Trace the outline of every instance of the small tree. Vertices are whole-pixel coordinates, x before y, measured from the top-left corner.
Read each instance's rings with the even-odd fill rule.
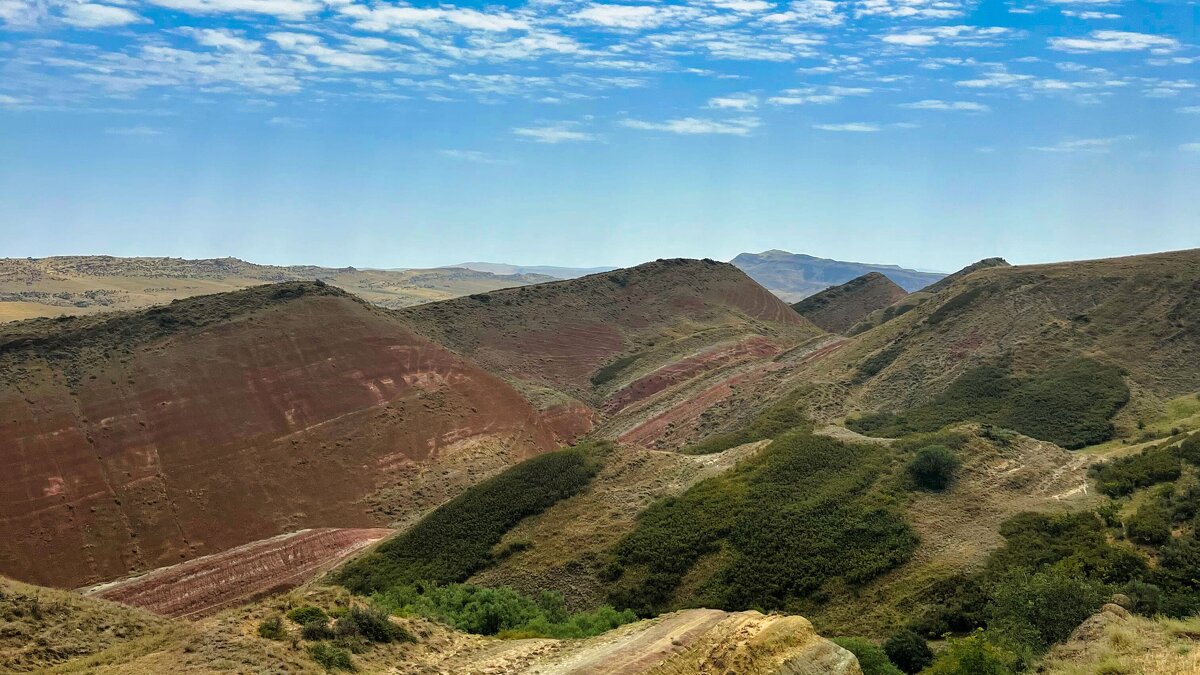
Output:
[[[833,638],[832,642],[854,654],[864,675],[901,675],[901,671],[890,661],[882,649],[869,640],[858,637]]]
[[[933,663],[934,654],[924,639],[911,630],[904,630],[895,634],[883,644],[883,649],[889,660],[902,671],[911,675],[919,672]]]
[[[1012,655],[988,641],[982,630],[977,630],[970,636],[959,639],[949,639],[947,648],[940,653],[932,665],[924,672],[928,675],[1013,675],[1014,671],[1012,665],[1015,660]]]
[[[259,625],[257,631],[259,636],[267,639],[276,640],[280,640],[285,637],[285,633],[281,619],[277,615],[262,621]]]
[[[927,490],[940,491],[946,489],[953,480],[959,465],[958,459],[949,448],[939,445],[932,445],[921,449],[908,466],[908,472],[918,486]]]

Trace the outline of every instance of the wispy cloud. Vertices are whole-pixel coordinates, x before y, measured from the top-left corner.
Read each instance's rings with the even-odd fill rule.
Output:
[[[1193,152],[1200,153],[1200,142],[1195,142],[1191,143],[1186,143],[1179,146],[1181,150],[1188,152]]]
[[[580,130],[578,122],[557,122],[536,126],[513,128],[512,133],[518,137],[546,144],[555,144],[567,142],[584,142],[597,140],[596,136],[592,133]]]
[[[140,137],[152,137],[161,136],[165,133],[159,129],[147,126],[138,125],[129,127],[115,127],[105,129],[105,133],[109,135],[119,136]]]
[[[759,99],[756,95],[745,93],[736,93],[715,97],[709,99],[707,107],[715,109],[725,109],[745,111],[755,109],[758,105]]]
[[[881,131],[882,127],[877,123],[856,122],[850,123],[822,124],[813,125],[814,128],[822,131],[839,132],[864,133],[872,133]]]
[[[468,162],[482,164],[511,164],[511,160],[500,159],[491,156],[481,151],[457,149],[443,149],[438,151],[440,155],[451,159]]]
[[[977,112],[988,112],[992,109],[984,104],[975,102],[963,101],[947,101],[941,100],[928,99],[915,102],[900,104],[899,107],[907,109],[922,110],[954,111]]]
[[[80,28],[105,28],[130,24],[148,22],[148,20],[133,11],[124,8],[100,4],[82,3],[78,4],[68,5],[63,14],[63,19],[67,24]]]
[[[1088,38],[1071,38],[1063,37],[1051,38],[1048,43],[1050,49],[1068,52],[1115,52],[1153,50],[1157,53],[1169,52],[1179,48],[1179,41],[1170,37],[1142,33],[1111,30],[1092,31]]]
[[[1066,153],[1075,153],[1079,152],[1090,153],[1105,153],[1110,152],[1113,146],[1119,143],[1131,140],[1135,137],[1131,135],[1118,136],[1099,138],[1067,139],[1049,146],[1035,146],[1030,149],[1043,152]]]
[[[647,131],[656,131],[684,135],[725,135],[746,136],[762,124],[757,117],[746,117],[727,120],[720,120],[688,117],[686,118],[669,120],[664,122],[651,122],[633,119],[620,120],[619,124],[628,128]]]

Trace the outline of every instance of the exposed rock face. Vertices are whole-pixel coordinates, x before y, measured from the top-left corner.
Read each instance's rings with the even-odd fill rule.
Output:
[[[150,572],[144,575],[88,589],[85,594],[142,608],[163,616],[192,619],[271,593],[281,592],[305,583],[360,549],[391,534],[390,529],[353,529],[321,528],[282,535]]]
[[[556,441],[536,411],[506,383],[405,328],[391,316],[329,287],[311,284],[285,284],[187,300],[145,312],[60,321],[42,320],[5,325],[0,341],[0,573],[43,584],[75,587],[162,566],[306,527],[368,527],[387,523],[368,507],[369,496],[400,484],[414,494],[422,490],[412,476],[442,477],[423,468],[450,462],[474,438],[502,439],[496,469],[554,447]]]
[[[794,304],[792,308],[821,328],[832,333],[845,333],[853,326],[871,313],[893,304],[906,296],[907,292],[881,273],[871,272],[839,286],[832,287]]]

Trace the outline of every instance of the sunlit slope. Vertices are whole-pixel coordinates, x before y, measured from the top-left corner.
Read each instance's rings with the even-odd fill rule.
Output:
[[[508,384],[409,330],[391,315],[331,287],[314,283],[288,283],[184,300],[157,309],[62,320],[38,319],[0,327],[0,514],[0,573],[49,585],[78,586],[176,562],[303,527],[363,527],[384,524],[423,512],[504,466],[555,447],[555,439],[536,412]]]

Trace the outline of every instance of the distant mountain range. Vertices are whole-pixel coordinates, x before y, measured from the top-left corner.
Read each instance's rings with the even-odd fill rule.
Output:
[[[907,292],[917,291],[946,277],[946,274],[920,271],[896,266],[841,261],[778,250],[771,250],[760,253],[741,253],[730,262],[776,295],[790,302],[795,302],[831,287],[840,285],[871,272],[881,273]],[[585,268],[546,266],[525,266],[500,263],[468,262],[452,266],[499,275],[538,274],[564,279],[578,278],[586,275],[612,271],[615,267],[597,267]]]
[[[896,266],[839,261],[779,250],[771,250],[760,253],[742,253],[730,261],[753,279],[786,300],[794,302],[833,286],[842,284],[871,272],[879,272],[908,292],[914,292],[941,280],[947,275],[939,273],[923,272]]]

